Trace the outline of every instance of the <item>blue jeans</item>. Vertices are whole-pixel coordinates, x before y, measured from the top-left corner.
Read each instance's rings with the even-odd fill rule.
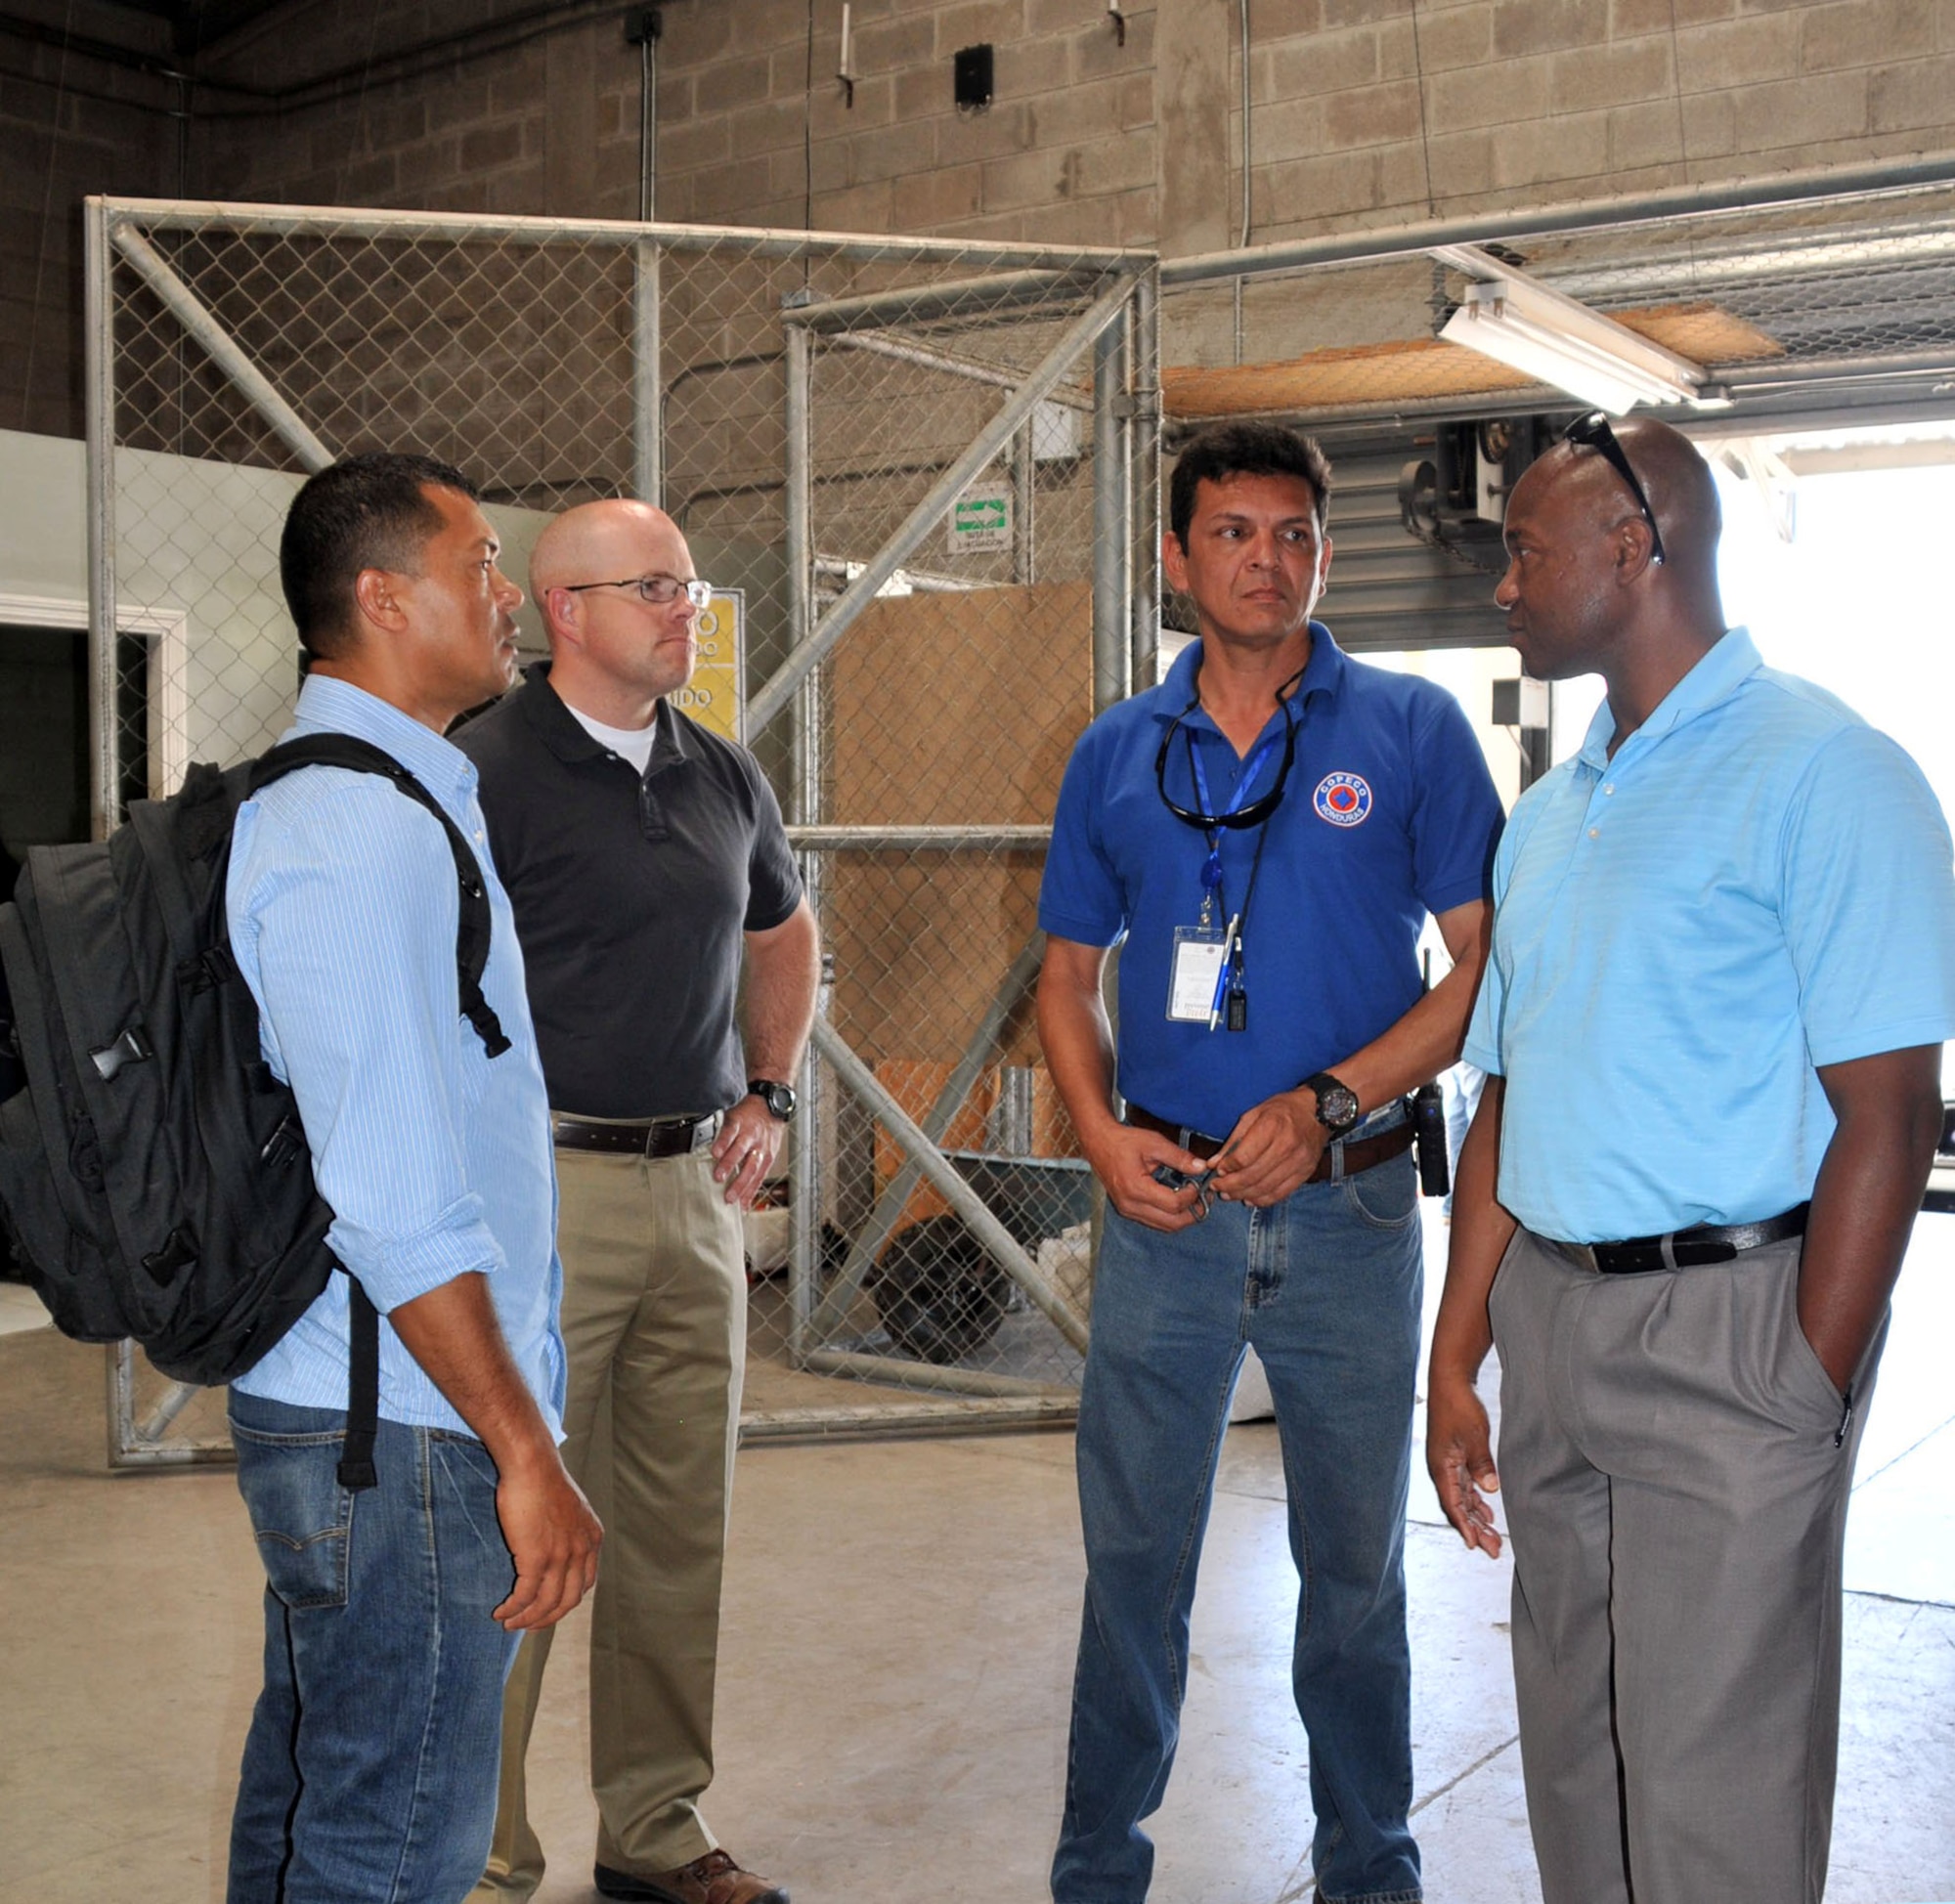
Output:
[[[1260,1211],[1219,1202],[1205,1221],[1170,1236],[1107,1213],[1077,1432],[1077,1468],[1088,1574],[1073,1701],[1064,1813],[1051,1880],[1056,1904],[1139,1904],[1148,1892],[1154,1847],[1138,1826],[1160,1805],[1172,1763],[1187,1677],[1190,1609],[1230,1402],[1245,1344],[1253,1344],[1268,1373],[1285,1468],[1291,1551],[1301,1579],[1291,1683],[1308,1739],[1319,1896],[1376,1904],[1414,1904],[1421,1897],[1417,1849],[1407,1825],[1412,1780],[1403,1549],[1423,1273],[1414,1168],[1409,1153],[1350,1179],[1304,1187],[1283,1204]]]
[[[376,1488],[351,1495],[336,1481],[344,1412],[288,1406],[232,1391],[229,1409],[240,1483],[267,1574],[264,1684],[247,1737],[232,1829],[228,1904],[459,1904],[482,1873],[495,1814],[502,1685],[517,1643],[490,1616],[513,1586],[514,1569],[496,1515],[497,1469],[480,1442],[453,1432],[379,1422]]]

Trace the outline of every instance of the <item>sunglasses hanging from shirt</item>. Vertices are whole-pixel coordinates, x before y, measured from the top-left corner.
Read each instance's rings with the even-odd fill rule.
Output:
[[[1262,739],[1243,763],[1233,799],[1219,811],[1212,802],[1200,750],[1184,722],[1199,706],[1199,692],[1170,724],[1157,753],[1154,772],[1161,801],[1176,818],[1203,833],[1208,849],[1199,873],[1202,891],[1197,925],[1175,929],[1167,1015],[1171,1021],[1204,1023],[1211,1032],[1224,1024],[1229,1031],[1246,1030],[1247,1003],[1243,938],[1267,839],[1267,822],[1281,803],[1294,762],[1298,726],[1291,700],[1302,671],[1278,689],[1284,719],[1282,761],[1269,791],[1251,799],[1256,781],[1279,744],[1275,734]],[[1223,830],[1257,829],[1256,844],[1240,906],[1230,913],[1224,887],[1221,841]],[[1176,732],[1182,735],[1196,805],[1192,808],[1176,801],[1168,791],[1167,776]]]

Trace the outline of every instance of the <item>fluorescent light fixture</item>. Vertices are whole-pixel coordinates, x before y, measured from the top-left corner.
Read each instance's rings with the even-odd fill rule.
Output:
[[[1640,404],[1689,403],[1701,407],[1716,401],[1700,394],[1708,379],[1704,368],[1514,270],[1473,246],[1436,247],[1433,255],[1468,274],[1466,296],[1440,332],[1445,339],[1482,353],[1617,415]]]

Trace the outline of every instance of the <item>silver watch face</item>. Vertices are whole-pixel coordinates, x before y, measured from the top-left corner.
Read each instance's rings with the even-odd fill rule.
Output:
[[[751,1088],[761,1100],[766,1108],[777,1119],[784,1122],[791,1120],[797,1105],[797,1096],[792,1088],[784,1084],[757,1080]]]

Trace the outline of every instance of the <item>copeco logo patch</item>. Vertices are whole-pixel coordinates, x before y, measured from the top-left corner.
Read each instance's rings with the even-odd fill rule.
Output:
[[[1313,796],[1315,809],[1321,818],[1337,827],[1347,828],[1359,825],[1368,816],[1372,802],[1371,791],[1364,777],[1353,773],[1334,772],[1325,776],[1317,787]]]

